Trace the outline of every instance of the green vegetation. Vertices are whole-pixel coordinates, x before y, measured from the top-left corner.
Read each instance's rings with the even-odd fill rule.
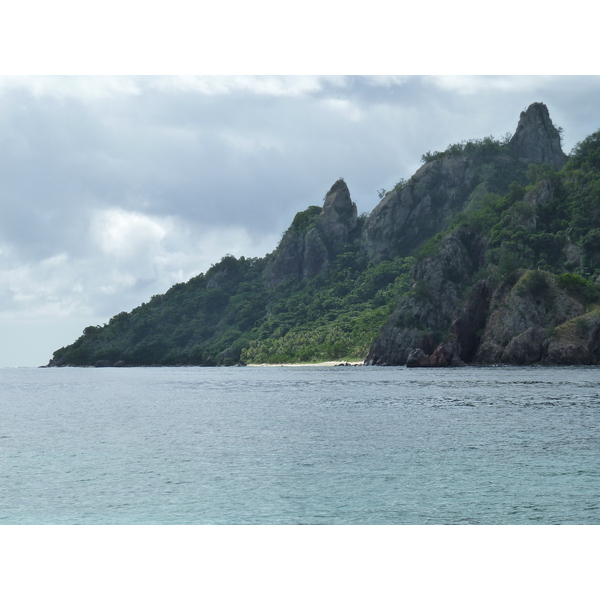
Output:
[[[363,359],[382,325],[387,321],[402,295],[409,293],[416,301],[427,296],[427,282],[412,280],[416,265],[437,255],[449,233],[463,229],[479,235],[485,255],[482,269],[463,282],[465,292],[476,280],[488,277],[494,286],[518,281],[524,292],[543,298],[550,293],[549,278],[559,287],[588,306],[600,301],[600,285],[595,283],[600,274],[600,130],[576,146],[565,168],[557,173],[546,165],[525,165],[499,161],[497,157],[510,156],[509,140],[496,141],[492,137],[453,144],[445,151],[424,154],[424,162],[446,157],[468,157],[478,170],[475,186],[467,201],[452,218],[448,229],[429,238],[410,256],[397,255],[396,259],[369,264],[361,247],[360,232],[368,217],[361,214],[358,228],[346,246],[321,274],[301,282],[291,278],[270,289],[264,273],[270,258],[225,257],[205,273],[177,285],[131,311],[118,314],[103,326],[87,327],[76,342],[54,353],[53,364],[86,365],[120,361],[128,365],[221,365]],[[302,235],[314,226],[322,209],[313,205],[295,216],[290,229]],[[452,281],[456,274],[444,273]]]
[[[311,206],[304,211],[297,213],[292,222],[291,229],[298,233],[303,233],[309,229],[314,225],[318,216],[321,212],[321,208],[317,206]]]
[[[54,360],[59,363],[79,365],[121,361],[129,365],[231,365],[241,362],[289,362],[346,359],[363,360],[378,330],[392,311],[399,295],[407,288],[411,259],[402,259],[367,265],[358,251],[351,249],[339,255],[326,272],[303,283],[287,280],[273,289],[266,288],[263,276],[266,259],[250,259],[227,256],[205,274],[173,286],[166,294],[156,296],[129,313],[121,312],[103,326],[86,328],[82,336],[73,344],[54,353]]]
[[[367,353],[376,333],[391,313],[400,294],[408,289],[409,275],[412,259],[400,259],[386,261],[361,269],[360,254],[350,252],[339,255],[330,270],[303,284],[282,283],[274,292],[277,298],[270,303],[268,314],[254,332],[255,337],[241,357],[244,362],[260,363],[281,362],[306,362],[341,359],[350,360],[362,360]]]
[[[517,286],[516,293],[520,295],[529,295],[539,299],[547,298],[550,287],[545,272],[537,270],[526,271],[519,281]]]
[[[472,139],[449,145],[445,151],[441,151],[427,152],[421,156],[421,162],[425,163],[445,157],[466,157],[479,160],[485,162],[499,155],[511,155],[510,145],[509,147],[510,134],[506,134],[501,141],[496,140],[492,135],[479,140]]]
[[[528,269],[543,269],[557,274],[572,271],[588,282],[594,281],[600,274],[600,163],[593,157],[600,156],[600,133],[595,133],[578,145],[563,171],[556,173],[546,165],[531,165],[527,173],[531,183],[524,187],[516,183],[511,184],[509,194],[500,198],[479,188],[471,195],[472,200],[455,219],[451,227],[468,226],[486,237],[488,252],[488,263],[503,270]]]

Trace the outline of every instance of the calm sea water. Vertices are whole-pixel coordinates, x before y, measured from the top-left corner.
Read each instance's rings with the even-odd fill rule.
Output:
[[[600,524],[600,368],[507,368],[420,369],[364,367],[335,367],[249,368],[0,369],[0,524]]]

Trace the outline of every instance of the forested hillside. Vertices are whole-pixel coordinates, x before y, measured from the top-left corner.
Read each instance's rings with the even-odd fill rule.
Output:
[[[586,138],[567,158],[560,148],[560,135],[543,104],[536,103],[523,112],[514,135],[498,141],[492,137],[453,144],[444,151],[424,154],[422,167],[410,178],[384,194],[371,215],[359,215],[344,180],[337,180],[324,198],[323,207],[313,206],[297,214],[275,251],[263,258],[225,257],[205,273],[177,285],[129,313],[120,313],[103,326],[86,328],[79,340],[55,352],[49,366],[220,365],[366,359],[367,364],[408,364],[412,366],[438,366],[476,362],[528,364],[536,362],[597,364],[600,360],[600,263],[600,131]]]

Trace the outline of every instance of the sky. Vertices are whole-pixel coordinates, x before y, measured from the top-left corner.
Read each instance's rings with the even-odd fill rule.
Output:
[[[515,131],[521,111],[533,102],[545,102],[555,125],[563,127],[565,152],[600,127],[600,76],[583,76],[46,76],[8,75],[0,78],[0,366],[35,366],[48,363],[53,351],[76,340],[85,326],[101,324],[209,268],[224,255],[262,256],[273,250],[296,213],[312,205],[321,205],[326,192],[339,177],[344,177],[360,213],[371,211],[379,201],[378,192],[415,173],[424,152],[444,149],[452,142],[492,135],[497,138]]]
[[[540,11],[537,3],[506,1],[501,12],[479,14],[472,2],[429,3],[426,16],[421,6],[404,5],[397,15],[386,2],[375,0],[366,7],[328,0],[286,6],[267,0],[246,3],[231,1],[202,7],[184,0],[150,4],[125,0],[78,5],[62,0],[51,4],[28,0],[7,8],[0,26],[0,203],[0,367],[46,365],[55,350],[76,340],[87,325],[99,325],[209,268],[226,254],[253,257],[272,252],[296,213],[321,202],[336,179],[343,176],[360,213],[369,213],[379,201],[378,192],[415,173],[422,154],[465,139],[513,134],[521,111],[534,101],[546,102],[555,125],[563,127],[565,151],[600,127],[600,77],[594,75],[595,37],[594,21],[577,17],[586,5],[574,0],[569,12]]]

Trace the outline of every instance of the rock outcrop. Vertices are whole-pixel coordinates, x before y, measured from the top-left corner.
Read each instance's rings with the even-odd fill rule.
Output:
[[[595,365],[600,364],[600,311],[594,310],[570,320],[555,328],[552,332],[544,347],[544,355],[542,361],[549,364],[574,365],[572,364]]]
[[[411,368],[416,367],[438,367],[463,366],[464,362],[460,360],[453,344],[449,343],[441,343],[431,355],[426,355],[422,349],[418,348],[412,351],[408,357],[406,366]]]
[[[558,287],[552,274],[541,271],[526,271],[513,286],[507,284],[499,287],[493,295],[490,305],[489,317],[485,326],[480,345],[474,357],[474,363],[491,364],[499,363],[524,365],[536,363],[546,359],[548,347],[554,328],[585,313],[585,306]]]
[[[357,206],[351,199],[349,190],[344,180],[340,179],[334,183],[326,196],[321,214],[317,218],[316,226],[331,257],[339,253],[348,240],[350,235],[355,229],[357,225]]]
[[[546,163],[558,170],[566,164],[567,157],[562,150],[561,145],[560,133],[551,121],[547,107],[542,103],[534,103],[521,113],[519,122],[515,133],[510,141],[510,145],[520,160],[539,164]]]
[[[424,164],[406,183],[387,193],[370,215],[362,235],[362,249],[369,259],[375,262],[409,254],[421,243],[448,225],[450,218],[463,207],[469,195],[479,182],[476,171],[469,160],[463,157],[446,157]]]
[[[527,365],[534,364],[600,364],[600,309],[587,310],[584,303],[560,287],[556,276],[548,272],[531,270],[521,271],[516,281],[509,281],[499,285],[490,298],[490,283],[483,279],[471,286],[465,300],[459,301],[460,288],[449,281],[441,282],[438,276],[451,264],[448,260],[450,247],[457,251],[455,264],[461,264],[463,273],[468,267],[468,252],[463,241],[460,250],[455,239],[448,239],[445,251],[440,259],[420,266],[419,294],[411,293],[403,298],[387,324],[383,327],[364,364],[389,365],[405,365],[412,367],[458,366],[466,363]]]
[[[557,285],[555,276],[541,271],[526,271],[513,287],[505,286],[498,289],[491,302],[490,315],[474,363],[491,364],[497,363],[523,365],[538,363],[571,365],[576,364],[595,365],[600,363],[600,310],[594,308],[588,312],[580,300],[571,296]]]
[[[481,283],[463,305],[460,300],[464,282],[481,268],[484,255],[484,248],[478,235],[466,228],[462,228],[448,235],[434,255],[421,261],[413,270],[411,275],[414,281],[411,292],[403,296],[391,316],[378,335],[365,361],[369,365],[393,365],[406,364],[409,356],[414,349],[421,349],[425,355],[433,355],[440,342],[439,338],[454,322],[460,333],[456,338],[465,342],[465,350],[457,344],[453,351],[461,360],[470,359],[478,343],[477,332],[469,330],[475,326],[460,324],[465,321],[476,322],[486,318],[485,292],[481,292]],[[478,311],[482,312],[481,317],[470,313]],[[463,312],[456,312],[460,306]]]
[[[491,293],[489,281],[485,279],[476,282],[469,291],[466,300],[453,313],[450,331],[455,337],[461,360],[468,363],[472,361],[479,347],[482,335],[488,316]]]
[[[289,277],[299,281],[311,278],[323,271],[341,250],[357,227],[357,205],[352,201],[346,183],[341,179],[334,183],[325,198],[323,208],[311,207],[306,211],[297,214],[291,227],[287,230],[266,269],[266,277],[269,285],[274,286]]]

